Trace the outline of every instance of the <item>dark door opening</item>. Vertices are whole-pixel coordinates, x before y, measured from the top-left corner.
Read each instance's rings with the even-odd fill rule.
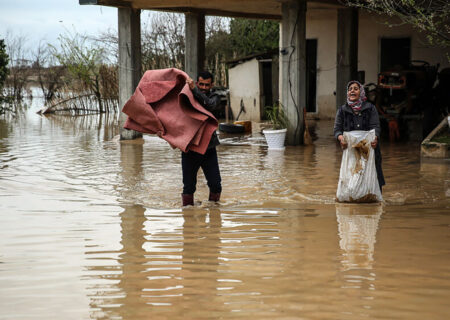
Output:
[[[262,99],[261,104],[265,111],[265,107],[269,106],[269,107],[273,106],[273,105],[275,101],[273,101],[272,84],[272,62],[271,60],[269,61],[265,61],[261,62],[262,78]]]
[[[306,42],[306,94],[307,94],[306,99],[306,112],[317,112],[316,105],[317,69],[317,39],[307,39]]]
[[[397,70],[403,68],[407,68],[410,62],[411,56],[411,42],[410,38],[382,38],[380,46],[380,72],[386,71]]]

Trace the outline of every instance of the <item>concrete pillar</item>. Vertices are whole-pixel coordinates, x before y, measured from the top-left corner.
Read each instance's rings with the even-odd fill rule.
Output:
[[[280,94],[281,102],[289,119],[287,135],[287,145],[293,145],[303,144],[303,138],[304,127],[303,118],[303,110],[306,106],[306,4],[307,0],[290,0],[282,3],[282,20],[280,28]]]
[[[338,9],[337,44],[337,67],[336,90],[336,106],[338,107],[346,102],[346,86],[349,81],[357,79],[358,57],[358,10],[353,8],[347,8],[343,9]]]
[[[205,53],[205,15],[197,13],[185,13],[185,39],[186,43],[185,48],[185,72],[191,76],[195,81],[197,76],[198,72],[202,71],[204,67]]]
[[[140,10],[129,8],[118,8],[118,22],[119,58],[119,70],[118,74],[119,80],[119,108],[121,109],[134,92],[142,75],[141,64],[141,45],[140,22]],[[122,128],[123,124],[126,119],[126,115],[121,112],[119,122],[121,129],[120,134],[121,140],[130,140],[142,136],[142,134],[131,130],[126,130]]]

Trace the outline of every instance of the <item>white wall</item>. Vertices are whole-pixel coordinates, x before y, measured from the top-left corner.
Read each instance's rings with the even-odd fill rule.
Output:
[[[337,28],[337,11],[334,9],[312,9],[307,11],[306,34],[306,39],[317,39],[317,88],[316,99],[317,103],[316,114],[321,118],[334,118],[336,106],[336,98],[334,94],[336,87],[336,72]]]
[[[260,64],[258,60],[254,58],[241,64],[239,64],[228,70],[229,75],[230,104],[234,116],[237,117],[240,110],[240,102],[243,98],[246,113],[241,113],[239,120],[261,121],[261,117],[260,94],[261,94],[260,81]]]

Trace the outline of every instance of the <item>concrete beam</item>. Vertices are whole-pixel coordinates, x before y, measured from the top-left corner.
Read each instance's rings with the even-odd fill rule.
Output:
[[[289,118],[289,122],[287,134],[287,145],[298,145],[303,143],[303,134],[304,130],[303,111],[306,106],[306,4],[307,0],[291,0],[286,2],[282,2],[282,20],[280,30],[280,98],[285,112]]]
[[[337,67],[336,90],[336,106],[337,108],[346,102],[346,86],[349,81],[357,79],[358,59],[358,10],[353,8],[347,8],[343,9],[338,9],[337,44]]]
[[[198,73],[203,70],[204,66],[205,54],[205,15],[200,13],[185,13],[185,39],[186,43],[185,50],[185,71],[189,74],[191,78],[196,79]]]
[[[122,109],[124,105],[134,92],[142,75],[141,60],[141,45],[140,22],[140,10],[129,8],[118,8],[119,57],[119,108]],[[126,115],[121,112],[119,123],[121,130],[120,134],[121,140],[130,140],[142,136],[140,133],[130,130],[123,129],[123,124],[126,119]]]

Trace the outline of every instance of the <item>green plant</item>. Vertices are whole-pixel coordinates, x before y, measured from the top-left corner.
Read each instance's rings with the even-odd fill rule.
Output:
[[[272,125],[272,129],[277,130],[287,128],[289,121],[288,123],[288,118],[284,111],[283,107],[280,103],[276,103],[272,106],[268,107],[266,107],[265,114],[266,117]]]
[[[7,102],[7,98],[3,97],[3,87],[9,73],[8,65],[9,61],[9,57],[7,53],[6,52],[6,47],[5,43],[3,39],[0,39],[0,114],[4,112],[4,107],[1,106],[2,102]]]
[[[0,39],[0,88],[3,88],[3,86],[7,78],[9,71],[7,67],[9,62],[9,57],[6,51],[6,47],[5,43],[3,39]]]
[[[236,54],[241,57],[252,54],[266,52],[279,47],[279,25],[278,21],[250,19],[234,18],[230,20],[230,26],[229,45]]]

